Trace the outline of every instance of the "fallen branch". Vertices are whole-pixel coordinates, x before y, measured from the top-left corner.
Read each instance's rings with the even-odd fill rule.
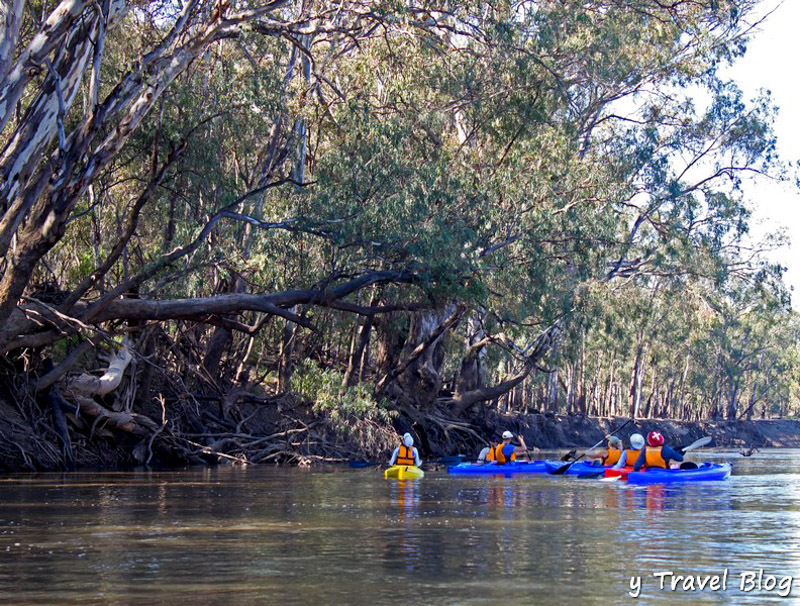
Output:
[[[130,347],[130,342],[126,336],[121,345],[119,350],[111,360],[107,369],[103,375],[99,378],[85,373],[81,375],[69,382],[68,388],[71,392],[86,395],[96,395],[103,396],[115,390],[120,384],[125,371],[132,359]]]
[[[52,385],[71,369],[80,357],[94,345],[88,340],[83,342],[69,353],[60,364],[38,379],[35,386],[35,391],[41,391],[46,389]]]

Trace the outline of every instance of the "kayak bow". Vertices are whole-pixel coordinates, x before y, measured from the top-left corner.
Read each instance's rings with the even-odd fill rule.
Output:
[[[384,476],[386,480],[391,478],[400,480],[415,479],[420,479],[424,477],[424,471],[415,466],[407,466],[393,465],[385,471]]]

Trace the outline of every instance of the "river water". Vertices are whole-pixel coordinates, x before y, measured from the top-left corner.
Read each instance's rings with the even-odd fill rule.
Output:
[[[378,468],[277,469],[267,467],[18,475],[0,477],[0,604],[345,604],[352,606],[383,604],[696,604],[800,603],[800,451],[774,450],[744,458],[733,452],[705,453],[704,460],[734,462],[734,475],[726,482],[638,487],[573,478],[530,475],[511,477],[449,476],[443,471],[430,471],[422,481],[411,482],[385,481]]]

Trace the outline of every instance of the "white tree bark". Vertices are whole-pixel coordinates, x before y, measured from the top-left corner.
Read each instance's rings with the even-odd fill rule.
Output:
[[[123,77],[105,100],[66,137],[64,148],[44,161],[45,155],[58,134],[60,118],[70,106],[92,57],[103,16],[98,4],[94,3],[81,15],[84,3],[65,0],[48,19],[54,25],[41,35],[46,40],[37,46],[39,56],[29,48],[26,52],[44,62],[49,56],[40,50],[52,46],[58,32],[63,35],[51,63],[53,67],[0,158],[0,202],[3,215],[0,219],[0,251],[7,252],[5,270],[0,281],[0,326],[5,324],[39,261],[63,235],[69,213],[99,172],[113,160],[170,83],[214,42],[238,34],[245,25],[269,15],[290,0],[272,0],[253,9],[226,15],[224,19],[217,14],[204,21],[190,18],[198,16],[199,0],[188,0],[170,32]],[[29,72],[22,70],[13,81],[0,88],[0,119],[4,128],[14,104],[30,79]],[[109,25],[125,6],[124,0],[112,0],[109,10]],[[98,146],[95,140],[103,130],[109,133]],[[19,246],[9,249],[15,234]],[[17,66],[27,65],[22,57]]]
[[[0,133],[4,130],[12,116],[17,103],[21,99],[28,84],[39,74],[45,70],[45,60],[55,50],[65,46],[65,40],[76,31],[72,28],[77,19],[92,2],[87,0],[63,0],[50,15],[27,46],[19,55],[13,67],[7,71],[8,76],[0,87]]]
[[[104,396],[118,388],[126,370],[132,359],[129,340],[125,337],[118,351],[111,360],[108,367],[102,376],[98,377],[83,373],[68,383],[68,388],[70,392],[86,395],[95,395]]]
[[[0,81],[4,81],[7,75],[10,70],[19,34],[20,27],[22,20],[22,13],[24,5],[24,0],[4,0],[0,5]]]

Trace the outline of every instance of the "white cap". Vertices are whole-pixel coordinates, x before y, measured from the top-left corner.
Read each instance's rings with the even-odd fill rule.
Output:
[[[505,431],[504,431],[502,435],[502,439],[513,439],[513,433],[507,430]]]
[[[635,450],[639,450],[644,447],[645,441],[644,437],[640,434],[636,433],[630,436],[631,445]]]
[[[405,445],[405,446],[409,448],[413,446],[414,442],[413,438],[410,433],[405,433],[403,436],[403,441]]]

